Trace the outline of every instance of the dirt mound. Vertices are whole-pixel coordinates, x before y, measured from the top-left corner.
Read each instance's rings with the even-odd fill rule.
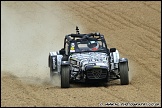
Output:
[[[11,2],[3,1],[1,4],[1,40],[1,55],[1,69],[1,106],[98,106],[103,105],[104,107],[106,103],[116,103],[116,105],[123,103],[134,103],[132,102],[140,103],[144,102],[151,106],[152,105],[161,106],[161,49],[161,2],[156,1],[156,2],[135,1],[131,2],[127,1],[119,2],[107,1],[101,2],[97,1],[69,2],[44,2]],[[121,86],[118,81],[113,81],[105,85],[87,85],[81,84],[82,85],[72,84],[70,89],[60,89],[60,79],[58,75],[52,84],[49,80],[48,55],[49,51],[57,51],[63,47],[63,39],[66,34],[75,33],[75,26],[79,26],[81,33],[99,32],[105,35],[106,40],[110,48],[114,47],[118,49],[121,57],[126,57],[129,61],[129,68],[130,84],[126,86]]]

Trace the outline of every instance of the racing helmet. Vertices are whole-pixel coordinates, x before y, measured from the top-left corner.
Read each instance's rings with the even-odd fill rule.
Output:
[[[88,43],[88,47],[93,51],[94,51],[98,50],[99,46],[99,43],[96,41],[91,41]]]

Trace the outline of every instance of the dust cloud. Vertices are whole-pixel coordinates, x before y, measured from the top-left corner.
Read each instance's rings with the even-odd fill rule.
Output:
[[[137,64],[130,59],[128,59],[129,71],[128,70],[129,80],[130,84],[135,75],[137,70]]]
[[[65,13],[64,15],[64,10],[63,10],[58,6],[57,2],[1,2],[1,23],[2,21],[1,28],[1,37],[2,41],[1,42],[1,55],[2,53],[1,60],[1,74],[4,73],[10,73],[27,82],[34,83],[45,83],[49,82],[50,78],[49,76],[48,59],[48,55],[50,51],[56,51],[60,50],[63,46],[63,40],[65,35],[75,31],[75,26],[77,25],[71,25],[70,22],[66,22],[69,20],[63,20]],[[54,82],[59,82],[55,85],[59,85],[59,83],[60,82],[55,80],[59,80],[59,76],[57,75]]]

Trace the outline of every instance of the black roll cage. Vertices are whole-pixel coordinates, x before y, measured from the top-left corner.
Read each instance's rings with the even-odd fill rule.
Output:
[[[97,40],[102,41],[105,45],[106,50],[105,50],[107,54],[109,53],[109,49],[107,47],[106,40],[105,42],[104,35],[101,34],[97,32],[93,33],[85,34],[80,34],[78,30],[76,34],[69,34],[65,36],[64,43],[64,50],[66,48],[66,44],[68,44],[68,55],[67,56],[71,55],[70,54],[70,49],[72,41],[73,42],[73,44],[74,42],[77,47],[76,43],[78,39],[79,40],[81,41],[86,39],[89,40]],[[99,52],[101,52],[100,50]]]

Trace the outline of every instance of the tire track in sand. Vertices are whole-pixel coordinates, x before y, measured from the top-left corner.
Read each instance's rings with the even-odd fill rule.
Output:
[[[109,13],[112,13],[108,16],[115,20],[119,21],[119,22],[123,21],[122,22],[124,21],[129,24],[129,26],[127,26],[132,28],[132,26],[130,26],[130,23],[131,24],[136,27],[139,27],[143,29],[148,31],[149,32],[153,33],[154,34],[160,38],[160,33],[159,35],[160,30],[151,26],[149,26],[149,25],[138,21],[134,21],[133,18],[127,16],[126,14],[117,12],[111,12],[112,11],[105,7],[101,7],[99,8],[100,12],[104,12],[102,11],[107,10],[109,11]],[[112,18],[112,16],[112,15],[116,15],[116,17],[115,19],[113,16]],[[123,18],[121,19],[123,20],[118,20],[116,18]],[[122,23],[122,25],[125,25],[125,23]]]
[[[26,107],[27,106],[29,105],[30,106],[32,105],[33,107],[35,102],[35,105],[40,106],[45,106],[45,104],[42,100],[42,99],[39,98],[39,94],[36,94],[38,93],[33,90],[35,90],[34,88],[38,89],[32,85],[33,86],[30,86],[25,83],[21,82],[21,80],[17,77],[9,73],[7,73],[3,75],[3,81],[2,81],[4,85],[7,84],[9,88],[11,86],[14,91],[13,94],[14,95],[16,96],[13,98],[14,100],[14,98],[20,101],[20,103],[16,103],[18,104],[16,106],[20,104],[26,103]],[[8,93],[5,91],[8,91],[8,89],[5,89],[4,93],[3,90],[2,91],[2,96],[6,94],[5,93]],[[14,84],[15,85],[10,85],[10,84]],[[12,101],[12,98],[10,98],[11,99]],[[9,105],[11,104],[10,102]],[[5,98],[4,96],[3,98]],[[13,106],[12,104],[11,106]]]
[[[103,13],[103,11],[101,11],[97,8],[99,7],[93,6],[88,7],[89,5],[88,6],[87,2],[83,2],[82,4],[86,6],[88,8],[84,8],[88,10],[87,11],[91,10],[90,11],[89,13],[93,12],[93,16],[95,16],[93,17],[98,16],[95,18],[100,19],[101,19],[101,22],[99,23],[104,22],[103,24],[105,24],[107,26],[111,26],[111,28],[119,29],[117,28],[122,29],[123,29],[123,25],[127,27],[131,27],[132,26],[127,25],[124,23],[123,23],[115,18],[111,16],[107,15],[109,13]],[[95,5],[95,3],[94,2],[90,3]],[[115,21],[110,21],[113,20]],[[122,26],[120,25],[123,24]],[[106,6],[105,4],[104,6]],[[120,23],[122,24],[119,24]]]
[[[110,22],[114,24],[112,25],[117,25],[115,27],[117,28],[124,29],[123,25],[126,27],[130,28],[134,28],[128,24],[120,19],[119,19],[118,15],[117,17],[115,16],[114,15],[111,11],[112,10],[108,10],[107,7],[110,5],[106,4],[108,5],[104,5],[99,7],[95,7],[95,10],[99,12],[97,13],[103,13],[104,11],[105,10],[109,12],[106,12],[102,15],[104,15],[104,17],[100,16],[103,20],[104,18],[104,22],[108,21],[109,20],[113,20]],[[116,24],[115,23],[115,22],[120,23],[118,25]],[[93,1],[92,3],[94,3]]]
[[[130,23],[128,24],[133,24],[135,26],[143,29],[148,31],[149,32],[154,34],[159,38],[160,38],[159,31],[159,30],[148,25],[140,22],[137,22],[133,21],[133,19],[127,16],[120,13],[115,13],[114,11],[114,15],[115,14],[122,18],[126,21]]]
[[[108,28],[110,30],[115,30],[113,28],[106,25],[104,24],[106,23],[102,22],[98,19],[99,17],[96,13],[96,15],[92,14],[93,13],[89,11],[89,9],[85,11],[84,8],[83,9],[84,10],[79,10],[81,9],[82,9],[82,8],[77,8],[78,7],[82,7],[80,5],[74,2],[71,3],[72,6],[68,6],[67,3],[63,3],[69,8],[70,8],[70,10],[74,12],[76,15],[74,16],[81,16],[82,19],[86,19],[87,21],[96,25],[97,26],[103,27],[104,29]],[[93,16],[97,16],[98,18],[94,18]],[[79,13],[78,15],[78,10],[79,12]]]
[[[151,6],[152,5],[146,2],[143,2],[144,6],[145,5],[149,8],[156,11],[156,12],[161,13],[161,11]]]

